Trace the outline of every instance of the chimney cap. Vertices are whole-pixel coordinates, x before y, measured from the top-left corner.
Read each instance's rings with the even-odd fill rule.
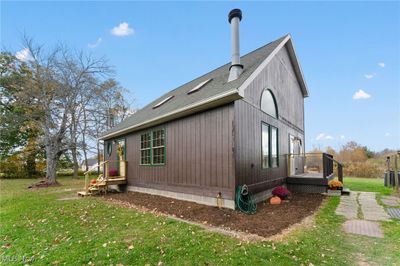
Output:
[[[238,17],[240,21],[242,18],[242,11],[239,9],[234,9],[230,11],[228,17],[229,24],[234,17]]]

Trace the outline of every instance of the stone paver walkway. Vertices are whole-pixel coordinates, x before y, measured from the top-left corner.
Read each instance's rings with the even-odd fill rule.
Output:
[[[361,210],[363,214],[365,220],[376,221],[386,221],[390,218],[388,214],[385,211],[383,207],[377,203],[375,193],[371,192],[360,192],[359,195],[359,202],[361,206]]]
[[[385,211],[383,207],[377,203],[375,193],[371,192],[351,192],[349,196],[342,196],[340,204],[336,210],[336,214],[345,216],[347,220],[343,225],[345,232],[353,234],[357,234],[374,237],[384,237],[379,223],[375,221],[385,221],[389,219],[389,215]]]
[[[400,199],[398,197],[390,196],[382,196],[381,201],[382,199],[383,204],[387,205],[388,206],[394,207],[399,206],[400,208]]]
[[[346,219],[357,219],[358,208],[357,197],[357,193],[355,193],[351,192],[349,196],[342,196],[340,199],[340,203],[336,210],[336,214],[345,216]]]
[[[362,220],[349,220],[344,223],[344,230],[348,233],[363,235],[374,237],[383,238],[383,233],[378,223],[370,221]]]

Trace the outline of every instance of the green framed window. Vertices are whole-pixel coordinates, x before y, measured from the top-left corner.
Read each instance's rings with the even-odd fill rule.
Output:
[[[151,133],[143,133],[145,134],[141,134],[141,145],[140,154],[141,152],[140,164],[145,165],[150,165],[151,163]]]
[[[140,155],[141,153],[140,164],[143,165],[164,165],[166,160],[166,156],[165,137],[166,139],[165,129],[156,129],[149,132],[141,133],[141,144]]]
[[[278,138],[278,130],[277,128],[263,122],[261,127],[262,133],[262,168],[270,168],[279,167],[279,151],[278,147],[279,143]]]

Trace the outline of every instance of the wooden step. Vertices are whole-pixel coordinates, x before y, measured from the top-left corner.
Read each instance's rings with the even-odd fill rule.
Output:
[[[349,188],[345,188],[345,186],[342,190],[341,194],[344,195],[350,195],[351,192]]]
[[[77,193],[79,197],[80,196],[82,197],[89,196],[91,195],[91,193],[88,193],[85,191],[81,191]]]

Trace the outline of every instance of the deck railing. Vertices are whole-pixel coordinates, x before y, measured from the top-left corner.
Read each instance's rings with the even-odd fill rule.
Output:
[[[339,162],[333,158],[333,156],[327,153],[306,153],[304,154],[288,154],[288,173],[291,175],[301,174],[322,175],[323,178],[328,178],[336,174],[338,177],[339,181],[343,182],[343,165]]]
[[[114,161],[108,160],[96,164],[92,166],[89,170],[84,173],[85,179],[85,190],[87,194],[90,186],[90,173],[97,169],[101,167],[103,167],[103,173],[101,174],[97,177],[97,181],[100,182],[104,181],[106,184],[108,180],[109,180],[115,177],[122,177],[126,178],[127,162],[123,160],[119,161]],[[110,169],[114,169],[113,167],[115,167],[115,174],[111,172],[112,176],[110,174]]]

